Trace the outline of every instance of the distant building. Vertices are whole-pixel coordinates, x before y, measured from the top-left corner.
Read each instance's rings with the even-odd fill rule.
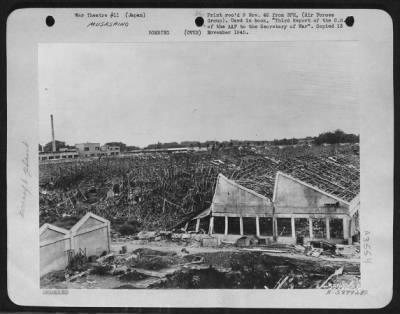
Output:
[[[81,144],[76,144],[75,146],[78,152],[80,157],[97,157],[101,155],[101,150],[100,143],[79,143]]]
[[[78,158],[79,156],[78,152],[76,150],[70,149],[68,150],[64,150],[57,152],[39,152],[39,161],[59,160],[72,159]]]
[[[110,156],[116,156],[120,155],[120,148],[119,146],[115,146],[105,145],[101,147],[101,155]]]
[[[67,159],[99,157],[102,156],[116,156],[120,155],[120,146],[110,146],[108,145],[100,146],[100,143],[80,143],[75,145],[76,149],[66,148],[60,148],[59,151],[53,152],[39,152],[39,161],[58,160]]]
[[[85,158],[90,157],[111,156],[116,156],[120,155],[120,147],[118,146],[114,146],[106,145],[100,146],[100,143],[81,143],[75,145],[79,153],[79,156]]]
[[[166,148],[148,149],[144,149],[132,150],[127,153],[131,154],[135,154],[150,153],[173,153],[188,152],[192,150],[191,148],[187,147],[180,147],[176,148]]]
[[[193,146],[195,147],[190,147],[190,148],[189,150],[197,152],[200,151],[208,151],[208,148],[207,147],[203,147]]]
[[[298,139],[298,144],[312,144],[314,143],[314,139],[311,137],[305,137],[307,138],[302,138]]]

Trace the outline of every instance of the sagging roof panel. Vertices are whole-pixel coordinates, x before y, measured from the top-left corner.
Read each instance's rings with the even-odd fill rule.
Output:
[[[315,208],[325,208],[330,209],[339,208],[349,208],[349,203],[346,201],[310,185],[286,174],[278,172],[276,178],[274,193],[273,199],[276,207],[308,208],[310,209]]]
[[[268,213],[272,213],[272,206],[270,200],[266,197],[244,187],[228,179],[220,174],[218,178],[214,195],[212,205],[212,213],[230,213],[246,215],[262,215]]]

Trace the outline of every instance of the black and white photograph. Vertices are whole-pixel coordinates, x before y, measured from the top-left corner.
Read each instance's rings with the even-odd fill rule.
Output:
[[[383,305],[390,299],[392,254],[392,144],[391,29],[386,15],[377,11],[343,10],[186,9],[181,11],[156,9],[75,9],[46,11],[41,9],[31,13],[32,37],[28,38],[19,22],[25,15],[20,12],[10,19],[9,27],[15,35],[9,39],[10,50],[15,51],[26,37],[26,47],[10,58],[9,104],[14,106],[9,115],[8,183],[10,293],[19,303],[64,306],[114,306],[279,307],[355,307]],[[374,28],[369,22],[371,17],[382,22]],[[383,284],[379,292],[374,285],[378,277]],[[20,299],[23,290],[31,292],[27,299]]]
[[[83,288],[122,289],[146,288],[181,289],[320,289],[336,287],[358,288],[360,279],[359,238],[360,194],[360,150],[359,109],[355,61],[358,45],[349,43],[300,43],[198,43],[109,45],[105,44],[42,44],[39,49],[39,110],[40,118],[39,173],[41,288]]]

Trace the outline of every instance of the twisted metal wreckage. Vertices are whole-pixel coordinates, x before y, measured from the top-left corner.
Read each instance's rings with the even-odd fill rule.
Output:
[[[235,240],[244,235],[255,235],[265,241],[276,241],[283,243],[290,244],[313,240],[328,240],[334,243],[346,243],[351,244],[353,240],[357,240],[359,229],[359,215],[360,201],[359,194],[352,198],[348,195],[340,197],[322,190],[307,183],[281,172],[277,172],[272,199],[247,188],[219,174],[212,202],[210,207],[185,223],[183,228],[187,232],[203,232],[216,236],[220,241]]]

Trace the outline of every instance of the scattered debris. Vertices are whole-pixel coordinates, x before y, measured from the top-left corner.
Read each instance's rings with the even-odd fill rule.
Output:
[[[334,259],[326,260],[309,258],[300,252],[294,256],[288,249],[293,247],[280,245],[275,248],[232,248],[227,251],[210,251],[194,254],[185,248],[181,248],[178,252],[152,249],[143,247],[124,254],[111,253],[101,257],[92,263],[87,263],[87,269],[80,271],[70,271],[54,273],[41,279],[42,286],[79,285],[83,286],[98,287],[105,281],[101,278],[110,278],[116,287],[143,288],[170,288],[175,287],[199,289],[210,288],[227,288],[290,289],[323,288],[343,285],[354,286],[359,285],[359,263],[350,262],[338,262]]]
[[[132,270],[119,276],[119,280],[123,282],[127,282],[138,281],[145,279],[149,277],[149,275],[143,273],[136,270]]]
[[[202,241],[202,246],[205,247],[214,247],[218,246],[218,239],[211,237],[209,238],[203,238]]]
[[[83,271],[85,272],[82,272],[78,274],[71,276],[68,277],[67,281],[75,281],[77,279],[87,275],[88,273],[88,271]]]
[[[358,245],[347,245],[337,244],[336,247],[335,254],[340,256],[352,258],[358,258],[360,253],[360,246]]]
[[[279,281],[278,282],[275,289],[280,289],[286,282],[289,278],[289,276],[285,276],[283,279],[282,281],[282,279]]]
[[[312,248],[311,246],[311,249],[307,251],[306,255],[308,256],[319,257],[323,251],[323,249],[321,248]]]
[[[230,147],[197,154],[171,154],[155,153],[150,155],[125,158],[105,159],[90,162],[54,163],[40,164],[40,223],[50,223],[68,229],[89,211],[109,219],[112,227],[112,240],[119,242],[120,249],[111,254],[104,254],[99,258],[83,255],[72,258],[67,268],[61,272],[54,272],[41,278],[41,286],[53,287],[87,285],[100,287],[105,276],[117,288],[219,288],[300,289],[334,287],[341,285],[358,286],[360,273],[359,264],[352,260],[359,258],[359,245],[350,246],[330,243],[326,241],[312,241],[304,247],[304,238],[295,245],[276,244],[254,236],[245,236],[236,241],[221,240],[207,235],[208,227],[194,225],[189,233],[178,224],[174,231],[154,231],[170,229],[179,221],[186,221],[210,206],[217,177],[220,173],[249,189],[268,197],[272,196],[274,179],[277,172],[282,171],[296,178],[300,172],[305,182],[326,191],[337,191],[339,198],[350,199],[359,192],[359,156],[353,153],[353,146],[343,147],[332,146],[283,147]],[[126,243],[131,241],[145,245],[152,243],[161,246],[165,240],[180,246],[175,252],[143,248],[132,251]]]
[[[142,240],[146,240],[155,239],[156,237],[156,232],[142,231],[138,233],[136,237],[138,238],[136,239]]]
[[[258,252],[275,253],[287,253],[287,251],[283,250],[272,249],[258,248],[243,248],[240,250],[245,251],[254,252]]]
[[[114,265],[104,264],[95,264],[97,265],[93,265],[90,270],[90,274],[101,275],[113,274],[113,269],[115,269],[115,267]]]
[[[343,271],[344,267],[341,267],[339,268],[324,281],[319,288],[323,288],[329,281],[329,280],[335,276],[337,276],[343,274]]]
[[[256,236],[241,236],[236,242],[236,246],[241,247],[247,247],[252,246],[258,244],[259,240]]]
[[[327,191],[337,191],[337,196],[347,199],[359,193],[359,155],[354,152],[356,145],[341,146],[337,145],[286,146],[281,149],[277,146],[262,145],[255,147],[235,146],[195,153],[173,154],[155,152],[150,154],[86,161],[78,159],[67,163],[43,163],[39,164],[40,186],[39,194],[40,212],[40,224],[51,223],[67,229],[87,212],[91,211],[111,221],[113,228],[117,231],[125,224],[127,234],[134,234],[141,230],[155,230],[166,229],[196,212],[204,210],[212,199],[217,174],[221,173],[248,188],[271,198],[273,189],[273,179],[279,170],[295,177],[301,171],[302,179],[312,185]],[[138,223],[136,227],[130,228],[126,223],[129,219]]]

